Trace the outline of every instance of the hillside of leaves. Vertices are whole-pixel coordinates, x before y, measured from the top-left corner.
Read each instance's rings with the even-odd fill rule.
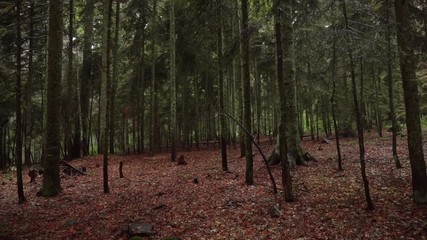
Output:
[[[102,194],[102,160],[100,156],[90,157],[73,161],[73,165],[87,167],[88,176],[71,176],[61,173],[63,192],[55,198],[45,198],[35,196],[41,187],[41,177],[37,178],[36,183],[29,183],[29,176],[24,176],[27,203],[16,204],[16,186],[13,174],[1,173],[0,200],[0,239],[127,239],[127,227],[135,221],[154,225],[155,234],[147,239],[163,239],[167,237],[176,237],[180,239],[367,239],[425,239],[427,235],[427,208],[412,203],[410,171],[405,138],[399,139],[399,152],[404,168],[397,171],[391,159],[390,135],[382,138],[369,134],[367,140],[367,171],[375,207],[375,211],[367,212],[359,169],[357,139],[345,139],[343,143],[344,171],[336,171],[335,146],[306,140],[302,144],[317,159],[292,171],[296,202],[284,203],[273,195],[267,173],[258,152],[255,156],[255,186],[244,185],[245,159],[239,158],[238,149],[229,148],[229,172],[222,172],[220,166],[220,151],[214,145],[199,151],[181,152],[189,164],[182,166],[170,162],[169,154],[154,155],[112,156],[110,163],[110,194]],[[272,218],[270,211],[276,203],[280,204],[280,216]],[[281,166],[273,166],[273,173],[280,187]],[[271,152],[272,147],[267,140],[261,143],[265,152]],[[124,161],[124,178],[119,178],[119,161]],[[196,177],[199,183],[193,183]]]

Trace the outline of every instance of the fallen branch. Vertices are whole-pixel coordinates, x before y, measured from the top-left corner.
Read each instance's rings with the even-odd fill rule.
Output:
[[[86,175],[86,173],[81,171],[81,170],[78,169],[74,167],[70,164],[63,160],[61,160],[60,163],[61,163],[72,169],[77,172],[81,174],[82,175]]]
[[[221,111],[235,122],[242,128],[251,139],[254,145],[256,146],[262,157],[266,166],[268,172],[272,185],[274,194],[276,194],[278,193],[277,186],[275,182],[275,180],[271,172],[271,170],[267,159],[263,153],[260,147],[256,142],[249,131],[237,120],[227,112],[225,110],[221,110]]]

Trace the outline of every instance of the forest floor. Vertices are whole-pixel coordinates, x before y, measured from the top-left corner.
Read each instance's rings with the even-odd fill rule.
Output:
[[[214,149],[178,153],[184,155],[188,165],[181,166],[169,161],[169,154],[120,156],[112,156],[110,162],[110,193],[104,195],[102,185],[102,156],[89,157],[71,162],[76,166],[86,166],[88,176],[69,176],[62,173],[61,183],[63,190],[59,196],[51,198],[37,197],[36,193],[40,190],[42,180],[40,176],[35,183],[29,183],[28,170],[24,171],[24,186],[27,202],[17,205],[15,178],[10,181],[7,174],[0,175],[0,181],[7,182],[0,186],[0,239],[127,239],[126,230],[131,223],[140,222],[152,224],[156,233],[148,239],[160,239],[173,236],[182,239],[388,239],[427,239],[427,208],[412,203],[410,169],[407,154],[405,138],[399,139],[398,152],[404,168],[397,171],[392,161],[390,135],[380,139],[372,133],[367,135],[366,146],[367,172],[375,211],[367,211],[361,178],[356,139],[343,139],[342,146],[344,171],[337,171],[335,145],[304,140],[303,145],[318,162],[313,161],[292,171],[295,202],[288,203],[282,202],[281,190],[277,200],[273,195],[266,169],[262,162],[260,154],[255,155],[254,186],[245,186],[245,159],[239,157],[239,150],[232,147],[228,150],[230,172],[222,172],[220,164],[220,150]],[[272,170],[277,183],[281,187],[281,166],[273,166]],[[270,217],[269,209],[280,202],[280,217]],[[118,167],[120,161],[124,162],[124,178],[119,178]],[[266,140],[262,145],[268,156],[272,148]],[[193,182],[194,178],[198,178],[198,185]]]

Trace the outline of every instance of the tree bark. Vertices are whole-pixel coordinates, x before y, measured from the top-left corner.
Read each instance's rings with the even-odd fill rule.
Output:
[[[25,113],[24,118],[25,140],[24,144],[25,148],[24,153],[25,151],[25,165],[29,166],[32,164],[31,157],[31,147],[33,138],[32,135],[33,134],[34,118],[32,112],[32,93],[34,73],[34,39],[35,33],[34,24],[35,26],[34,19],[35,12],[34,10],[35,6],[34,2],[31,2],[29,12],[29,31],[28,36],[29,40],[28,47],[28,74],[25,93],[24,98],[25,96]]]
[[[150,145],[150,149],[152,154],[156,153],[159,149],[158,144],[159,146],[159,133],[158,135],[159,128],[157,120],[157,93],[156,66],[156,62],[157,56],[155,47],[156,43],[156,35],[155,33],[156,29],[152,28],[152,41],[151,45],[152,63],[152,67],[151,74],[152,72],[151,91],[151,130]],[[153,0],[152,24],[153,27],[156,22],[157,12],[157,0]]]
[[[282,5],[282,0],[276,0],[275,5],[275,27],[276,49],[277,71],[277,78],[279,90],[280,104],[280,111],[281,113],[279,131],[279,155],[282,166],[282,183],[285,191],[284,194],[285,201],[289,202],[294,201],[292,186],[292,179],[290,173],[288,157],[288,150],[287,135],[287,115],[286,117],[287,109],[287,97],[285,96],[286,88],[284,76],[283,43],[282,29],[282,25],[284,11],[288,10]]]
[[[238,107],[237,108],[239,120],[243,123],[244,102],[243,97],[243,64],[242,47],[239,47],[237,57],[236,71],[237,75],[236,79],[237,91],[237,103]],[[239,0],[235,0],[235,6],[237,18],[237,28],[238,40],[241,44],[243,39],[242,34],[242,28],[241,15],[242,13],[239,4]],[[242,129],[238,129],[238,134],[240,150],[240,157],[244,157],[246,152],[245,147],[245,133]]]
[[[224,87],[223,60],[223,37],[222,14],[222,0],[218,0],[218,26],[217,35],[218,67],[217,65],[218,71],[219,103],[219,107],[220,111],[224,111]],[[220,139],[221,143],[221,147],[222,171],[228,171],[227,154],[227,127],[226,122],[225,115],[221,114],[220,117],[220,130],[221,134]]]
[[[112,0],[103,0],[103,17],[102,34],[101,55],[102,59],[101,66],[101,99],[100,97],[101,105],[100,113],[101,119],[101,142],[103,157],[103,187],[104,193],[109,193],[108,176],[108,156],[109,126],[108,122],[109,116],[109,99],[108,101],[109,94],[110,82],[109,77],[109,39],[111,14]]]
[[[389,102],[390,116],[392,124],[392,153],[396,168],[402,168],[397,152],[397,124],[395,108],[394,99],[394,91],[393,72],[392,68],[393,68],[392,48],[391,37],[391,28],[390,24],[391,24],[390,8],[394,6],[391,5],[392,0],[387,0],[386,6],[387,10],[386,14],[387,24],[386,38],[387,44],[387,76],[388,92]]]
[[[16,7],[16,16],[17,20],[16,27],[16,47],[17,45],[16,52],[16,126],[15,130],[16,146],[16,157],[17,179],[17,184],[18,202],[22,203],[26,201],[24,194],[23,186],[22,173],[22,125],[22,97],[21,70],[22,66],[21,59],[22,48],[21,25],[21,11],[22,7],[21,0],[17,0]]]
[[[336,98],[336,79],[337,73],[336,69],[337,65],[336,46],[336,38],[334,34],[333,41],[333,47],[332,68],[332,80],[333,86],[331,99],[330,99],[332,111],[333,122],[335,134],[337,153],[337,158],[338,170],[341,171],[343,170],[342,163],[341,151],[339,137],[337,119],[336,113],[337,105],[335,98]]]
[[[113,73],[111,91],[111,95],[110,99],[111,102],[109,118],[110,129],[109,142],[109,150],[111,154],[114,154],[115,126],[116,128],[115,119],[115,99],[118,77],[118,54],[120,46],[119,45],[119,38],[120,16],[120,1],[116,1],[115,12],[115,22],[113,50]]]
[[[177,123],[176,118],[177,120],[176,95],[176,50],[175,46],[176,42],[175,35],[175,11],[174,7],[175,3],[175,0],[171,0],[170,15],[170,40],[169,38],[170,44],[170,74],[171,104],[171,124],[170,128],[171,134],[171,161],[176,161],[177,154],[176,149],[176,141],[177,133],[176,129]]]
[[[60,138],[59,134],[60,130],[60,108],[59,104],[61,97],[62,62],[62,54],[63,42],[62,38],[63,34],[63,0],[51,0],[49,3],[49,27],[48,44],[47,73],[47,109],[46,113],[47,117],[46,122],[46,153],[43,178],[42,195],[47,197],[57,195],[61,190],[59,169],[60,171]]]
[[[252,131],[251,124],[251,110],[250,87],[250,82],[249,59],[249,49],[250,47],[249,42],[248,15],[248,0],[242,0],[242,24],[242,42],[241,42],[243,66],[242,71],[243,97],[243,117],[244,127],[250,132]],[[253,166],[252,145],[251,136],[247,134],[245,136],[245,150],[246,162],[245,181],[247,185],[251,185],[254,183],[253,178]]]
[[[296,105],[296,87],[294,65],[293,37],[292,14],[292,0],[284,0],[282,16],[283,42],[284,74],[284,79],[287,98],[286,104],[287,112],[287,123],[288,151],[291,158],[291,167],[293,168],[295,164],[302,165],[304,164],[304,160],[302,156],[302,151],[300,145],[300,136],[298,132],[298,117]]]
[[[94,8],[94,4],[95,0],[86,0],[84,19],[83,59],[82,71],[81,74],[80,92],[82,127],[82,147],[83,156],[89,155],[89,137],[90,131],[89,124],[89,96],[90,90],[92,83],[91,79],[92,65],[92,53],[91,46],[92,48],[93,28]]]
[[[420,112],[418,90],[418,85],[416,77],[416,68],[417,64],[411,44],[413,33],[410,28],[409,15],[409,1],[403,0],[395,0],[395,10],[397,25],[397,40],[399,48],[399,54],[401,74],[403,85],[408,140],[409,158],[411,167],[412,175],[413,199],[415,203],[426,204],[427,202],[427,181],[426,166],[424,158],[423,150],[422,133],[420,121]]]
[[[74,45],[74,33],[73,35],[74,27],[74,0],[69,0],[69,14],[68,37],[68,60],[67,79],[67,83],[66,98],[67,106],[65,110],[65,137],[64,148],[67,154],[66,157],[68,159],[72,159],[79,158],[81,149],[80,138],[79,114],[78,107],[76,103],[76,86],[74,68],[74,55],[73,51]]]
[[[379,93],[381,89],[380,87],[381,83],[379,76],[378,79],[376,73],[376,68],[375,64],[372,64],[372,80],[374,84],[375,98],[375,112],[377,131],[379,135],[379,137],[382,137],[383,136],[382,131],[382,116],[381,109],[379,105],[380,101]]]

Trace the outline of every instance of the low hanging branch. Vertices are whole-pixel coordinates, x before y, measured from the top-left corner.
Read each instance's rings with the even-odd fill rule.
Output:
[[[225,110],[221,110],[221,112],[230,118],[240,126],[246,133],[251,139],[254,145],[256,146],[262,157],[266,166],[268,172],[272,185],[274,194],[277,194],[278,192],[274,177],[273,176],[267,159],[263,153],[260,147],[256,142],[249,131],[236,119],[227,112]]]

